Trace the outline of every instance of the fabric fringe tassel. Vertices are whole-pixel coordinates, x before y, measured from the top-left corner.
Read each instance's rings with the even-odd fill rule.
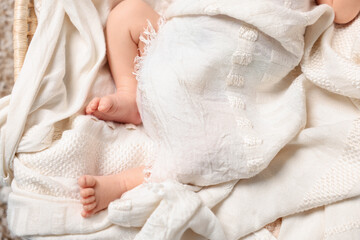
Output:
[[[140,74],[140,70],[142,67],[144,59],[148,53],[150,47],[152,42],[157,36],[158,33],[153,26],[149,20],[147,20],[148,25],[144,30],[143,34],[141,35],[140,36],[139,40],[145,45],[143,53],[141,55],[137,55],[134,60],[134,71],[133,73],[138,81],[139,81]],[[166,22],[166,21],[165,17],[161,16],[158,21],[158,25],[159,31]]]

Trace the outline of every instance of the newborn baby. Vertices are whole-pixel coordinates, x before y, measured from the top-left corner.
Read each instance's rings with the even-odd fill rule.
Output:
[[[103,120],[125,123],[141,124],[141,120],[136,103],[136,96],[137,82],[134,75],[134,59],[139,53],[140,57],[143,53],[144,45],[139,39],[144,30],[147,26],[148,19],[157,31],[157,23],[159,16],[151,7],[141,0],[136,0],[132,1],[126,0],[119,4],[110,12],[106,28],[106,34],[107,52],[108,60],[113,78],[116,86],[116,93],[99,98],[99,97],[92,99],[85,110],[87,114],[91,114]]]
[[[113,78],[117,89],[116,93],[107,96],[94,98],[88,105],[85,110],[87,114],[92,114],[100,119],[105,120],[126,123],[140,124],[141,120],[136,103],[136,96],[137,82],[134,75],[134,57],[143,53],[144,45],[139,39],[144,30],[148,26],[148,19],[156,30],[159,16],[151,7],[141,0],[125,0],[119,4],[110,12],[106,27],[107,56]],[[139,167],[134,169],[129,169],[116,175],[104,176],[92,176],[86,175],[81,177],[78,181],[81,191],[81,202],[83,205],[82,217],[88,217],[95,213],[108,207],[110,202],[120,197],[125,192],[135,187],[144,181],[144,167]]]
[[[86,113],[94,115],[100,119],[125,123],[141,124],[141,120],[136,103],[136,96],[137,82],[133,74],[134,70],[134,57],[143,53],[144,44],[140,41],[140,37],[147,25],[147,19],[156,29],[159,16],[153,9],[141,0],[125,0],[112,10],[109,16],[106,29],[109,65],[116,85],[117,93],[99,98],[94,98],[86,108]],[[82,176],[78,181],[81,188],[81,202],[83,206],[82,217],[88,217],[106,208],[110,202],[120,197],[125,192],[144,182],[145,175],[143,171],[145,167],[141,166],[137,168],[127,170],[116,175],[104,176]],[[336,1],[323,1],[319,0],[319,4],[325,2],[333,6],[336,14],[335,22],[344,23],[351,21],[358,14],[360,3],[355,0],[347,4],[355,4],[350,8],[340,8]],[[235,55],[234,62],[245,69],[247,64],[259,64],[261,70],[271,69],[271,66],[260,65],[271,57],[271,52],[262,52],[255,56],[260,58],[252,60],[247,54]],[[215,142],[220,138],[231,142],[235,148],[226,148],[226,152],[232,152],[239,160],[243,157],[236,152],[242,142],[235,142],[230,138],[230,134],[224,134],[222,138],[218,136],[216,130],[223,134],[223,125],[227,125],[225,121],[216,126],[217,122],[211,122],[216,125],[210,126]],[[256,51],[258,45],[250,45],[258,38],[256,32],[241,25],[237,26],[233,25],[233,29],[242,29],[244,33],[242,44],[253,47]],[[199,28],[195,28],[194,34],[204,34],[204,39],[211,40],[211,38],[205,37],[215,31],[222,32],[228,26],[224,23],[224,29],[212,29],[210,23],[206,30],[199,22]],[[262,34],[258,49],[268,49],[279,44]],[[212,112],[205,117],[214,117],[210,114],[216,111],[215,115],[223,114],[227,106],[219,105],[223,99],[218,98],[219,106],[209,105]],[[207,145],[193,145],[188,140],[190,147],[198,151],[194,154],[202,154],[205,147],[209,150]],[[251,136],[245,143],[251,147],[261,144],[261,140]],[[241,87],[243,79],[237,78],[231,75],[230,86]],[[234,96],[229,100],[237,100],[230,103],[239,109],[245,108],[242,102]],[[300,61],[295,59],[293,65],[286,63],[284,69],[284,76]],[[189,81],[189,94],[193,94],[203,86],[197,85],[191,86]],[[250,75],[253,82],[260,81],[262,76],[244,72]],[[220,156],[215,148],[209,151],[209,156]],[[241,119],[242,127],[252,125],[245,119]],[[197,66],[192,70],[199,71],[204,65],[199,61]],[[256,151],[248,156],[256,160],[261,158],[255,155]],[[189,135],[184,136],[190,139],[196,139],[197,135]],[[220,49],[215,47],[210,49],[216,53]],[[227,165],[222,166],[212,165],[215,170]],[[209,81],[207,91],[210,94],[211,85]],[[168,83],[172,88],[176,88],[169,79]],[[193,127],[198,123],[190,122],[190,126]],[[200,133],[199,143],[204,139]],[[223,52],[220,52],[214,56],[222,56]],[[225,118],[229,120],[228,124],[232,124],[232,119]],[[173,135],[181,134],[181,129]],[[205,44],[213,44],[210,40]],[[209,21],[205,17],[202,21]],[[229,168],[229,175],[233,174]],[[220,108],[218,112],[214,107]],[[232,46],[226,47],[233,50]],[[228,45],[234,44],[229,41]],[[184,56],[189,53],[183,52]],[[216,96],[209,94],[209,97]],[[199,96],[204,96],[202,92]],[[208,110],[204,108],[204,113]]]

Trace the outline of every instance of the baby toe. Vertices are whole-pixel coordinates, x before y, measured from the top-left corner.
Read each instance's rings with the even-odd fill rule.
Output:
[[[91,114],[95,111],[97,110],[100,99],[101,98],[95,97],[97,98],[92,99],[89,103],[85,109],[86,114]]]
[[[92,114],[93,111],[92,110],[88,105],[85,110],[85,113],[88,115]]]
[[[102,112],[106,112],[110,110],[113,104],[113,102],[110,97],[105,97],[101,98],[99,103],[98,110]]]
[[[95,196],[91,196],[87,198],[81,198],[80,202],[84,205],[89,204],[95,202],[96,198],[95,200]]]
[[[91,211],[91,210],[95,209],[96,205],[97,205],[96,202],[92,202],[94,203],[88,204],[83,206],[83,210],[87,212]]]
[[[92,100],[91,101],[88,106],[94,111],[97,109],[100,101],[100,99],[101,98],[97,97]]]
[[[82,189],[80,192],[80,194],[82,198],[86,198],[95,194],[95,190],[92,188],[84,188],[86,189]]]
[[[95,186],[96,182],[96,181],[94,177],[89,175],[85,175],[81,177],[80,177],[78,181],[79,186],[83,188],[87,188],[91,187],[90,188]]]
[[[85,187],[85,181],[86,183],[85,176],[81,176],[78,180],[78,185],[83,188]]]
[[[88,211],[82,210],[81,215],[82,217],[86,218],[91,216],[94,212],[94,210],[90,211]]]

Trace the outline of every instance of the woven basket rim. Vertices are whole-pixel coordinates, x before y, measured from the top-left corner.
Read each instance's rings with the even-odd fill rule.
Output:
[[[13,38],[14,60],[14,80],[15,82],[20,72],[23,65],[27,50],[30,42],[35,32],[37,25],[37,18],[35,13],[34,4],[34,0],[14,0],[14,8],[13,31]]]

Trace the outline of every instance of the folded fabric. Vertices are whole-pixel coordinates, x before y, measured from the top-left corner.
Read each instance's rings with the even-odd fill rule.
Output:
[[[43,10],[38,17],[38,25],[37,30],[29,47],[22,70],[13,89],[9,106],[10,110],[6,116],[7,125],[2,125],[0,150],[1,162],[1,175],[9,183],[11,179],[11,164],[16,152],[29,152],[40,151],[50,146],[52,142],[52,137],[55,123],[72,116],[81,111],[93,82],[97,77],[105,59],[105,43],[103,31],[103,27],[108,11],[105,4],[100,4],[101,1],[76,1],[67,0],[63,1],[42,1],[41,6]],[[27,137],[21,138],[26,133]]]
[[[306,108],[304,84],[304,75],[289,74],[300,62],[303,55],[305,29],[311,25],[321,34],[332,22],[333,15],[328,6],[319,6],[307,11],[305,1],[294,9],[286,6],[280,1],[199,1],[192,2],[175,1],[164,14],[169,19],[146,49],[147,55],[140,60],[137,76],[138,82],[138,102],[145,130],[158,145],[160,150],[152,167],[152,182],[171,178],[181,182],[204,186],[217,184],[237,179],[250,178],[266,168],[277,153],[299,133],[306,123]],[[320,37],[313,35],[314,40]]]
[[[92,95],[102,95],[113,91],[113,84],[105,62],[105,46],[103,27],[109,8],[107,1],[55,1],[43,0],[39,16],[39,25],[32,42],[22,71],[11,96],[0,100],[1,150],[3,176],[10,180],[14,169],[14,178],[8,204],[9,228],[19,236],[34,239],[236,239],[250,240],[275,238],[263,226],[281,217],[283,221],[278,239],[360,239],[358,210],[359,203],[360,140],[359,97],[356,88],[359,84],[359,18],[346,27],[334,27],[332,23],[333,13],[328,6],[312,6],[309,1],[250,1],[180,0],[173,3],[164,14],[168,19],[147,49],[147,54],[139,63],[139,104],[144,120],[145,128],[100,121],[90,116],[81,115],[83,107]],[[84,174],[105,175],[117,173],[123,169],[144,164],[153,167],[153,181],[139,186],[112,203],[109,208],[88,219],[81,218],[77,178]],[[191,113],[199,113],[195,119]]]

